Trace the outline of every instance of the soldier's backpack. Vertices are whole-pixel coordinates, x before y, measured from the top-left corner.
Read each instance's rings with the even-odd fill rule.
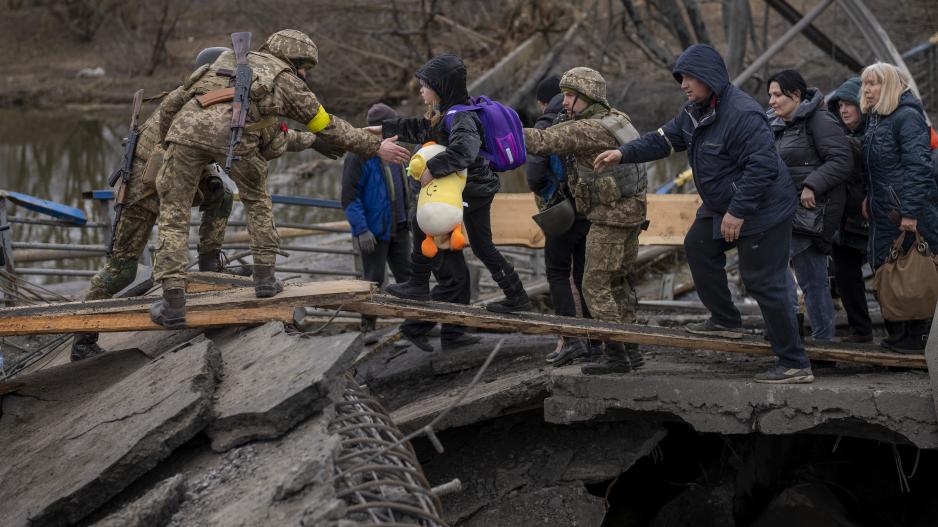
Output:
[[[444,122],[447,129],[451,128],[452,121],[456,113],[467,111],[475,111],[479,117],[482,124],[485,143],[480,150],[480,154],[490,162],[492,170],[496,172],[508,171],[521,166],[526,162],[526,150],[522,124],[518,115],[513,109],[497,101],[493,101],[484,95],[469,99],[472,104],[452,106],[446,113]]]

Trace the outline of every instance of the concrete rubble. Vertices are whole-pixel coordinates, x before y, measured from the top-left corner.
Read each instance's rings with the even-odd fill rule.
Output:
[[[561,424],[599,420],[616,420],[640,412],[661,415],[687,423],[697,431],[724,434],[792,434],[805,431],[860,437],[910,444],[927,449],[938,448],[938,426],[927,371],[888,371],[871,368],[820,368],[815,371],[816,383],[806,385],[767,385],[752,382],[752,375],[771,366],[773,359],[735,356],[713,352],[686,353],[660,350],[641,372],[620,376],[584,377],[576,367],[560,368],[551,376],[550,395],[544,402],[545,421]]]
[[[331,405],[346,385],[345,371],[362,348],[357,332],[328,337],[310,337],[287,332],[279,322],[257,327],[217,331],[183,341],[187,332],[153,332],[134,343],[134,335],[113,335],[101,342],[123,348],[82,362],[62,365],[17,377],[18,389],[0,398],[0,444],[4,445],[4,463],[0,464],[0,501],[3,505],[3,525],[66,525],[81,522],[86,525],[332,525],[343,516],[343,506],[328,483],[340,442],[327,428],[332,415]],[[156,344],[163,337],[163,350]]]
[[[142,361],[135,350],[109,354],[75,368],[69,366],[50,369],[22,379],[26,386],[12,396],[4,396],[0,443],[6,446],[4,453],[8,462],[0,466],[0,503],[4,503],[5,521],[10,525],[65,525],[83,518],[171,454],[174,449],[190,439],[207,425],[211,417],[211,399],[221,367],[219,354],[210,341],[199,338],[189,346],[174,353],[167,353],[152,361]],[[110,368],[115,362],[127,375],[121,379]],[[77,386],[72,380],[79,378],[89,382]],[[94,383],[98,374],[103,378],[100,384]]]
[[[216,395],[214,419],[208,429],[214,450],[223,451],[252,440],[278,437],[306,418],[320,411],[340,394],[344,385],[343,373],[362,349],[357,333],[346,333],[330,337],[306,338],[299,335],[287,335],[281,322],[273,322],[235,335],[226,335],[215,338],[225,365],[225,378]]]
[[[15,378],[23,386],[0,397],[0,440],[9,463],[0,466],[0,503],[4,503],[4,525],[269,525],[348,526],[349,505],[340,498],[331,479],[345,443],[332,429],[334,406],[348,383],[345,373],[363,350],[357,331],[314,337],[298,333],[278,322],[250,328],[231,328],[201,332],[143,332],[103,336],[101,342],[112,351],[91,360],[49,368]],[[613,518],[615,483],[635,472],[658,471],[662,453],[684,448],[667,441],[687,441],[688,434],[716,434],[734,438],[846,437],[938,449],[938,426],[927,372],[851,366],[818,369],[813,385],[768,386],[751,383],[752,374],[767,367],[772,359],[703,351],[683,352],[651,347],[645,369],[626,375],[583,377],[577,365],[553,369],[543,359],[557,344],[557,337],[480,333],[481,343],[447,353],[386,345],[370,354],[353,371],[404,432],[419,430],[447,411],[433,427],[445,450],[438,454],[423,434],[411,441],[430,487],[461,479],[462,491],[442,497],[444,518],[453,526],[527,525],[597,526]],[[779,488],[759,460],[779,449],[769,443],[749,454],[733,451],[735,483],[690,482],[650,509],[631,513],[645,525],[667,527],[705,516],[731,526],[734,517],[753,521],[800,501],[798,491]],[[853,521],[820,492],[806,514]],[[499,340],[501,351],[465,398],[462,393]],[[742,514],[739,499],[749,499]]]

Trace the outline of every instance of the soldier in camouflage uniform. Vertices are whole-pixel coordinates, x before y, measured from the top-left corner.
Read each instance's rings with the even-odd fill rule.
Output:
[[[151,307],[151,317],[156,323],[172,328],[185,326],[185,268],[188,260],[187,243],[191,201],[196,191],[197,175],[208,162],[215,161],[221,163],[225,160],[230,129],[231,111],[230,98],[219,98],[234,80],[222,70],[235,70],[234,53],[226,51],[208,69],[193,78],[190,88],[181,87],[168,95],[161,105],[161,133],[167,148],[163,165],[157,178],[157,187],[160,197],[159,237],[154,266],[154,279],[162,281],[163,298]],[[261,122],[271,117],[284,116],[306,124],[309,131],[317,134],[317,139],[366,157],[377,155],[389,162],[403,162],[410,157],[407,150],[393,143],[394,138],[382,141],[365,131],[354,128],[344,120],[329,115],[303,80],[310,69],[318,63],[318,48],[307,35],[295,30],[282,30],[270,36],[257,52],[251,52],[247,58],[254,75],[247,118],[248,124]],[[230,176],[236,183],[245,208],[251,241],[255,295],[260,298],[272,296],[283,290],[274,273],[275,258],[279,251],[279,241],[274,224],[270,197],[266,189],[266,161],[259,153],[260,133],[245,130],[242,140],[237,146]]]
[[[159,203],[155,181],[165,151],[157,140],[160,127],[159,110],[150,115],[140,127],[140,134],[134,153],[131,176],[128,183],[126,205],[115,228],[113,250],[105,265],[91,280],[85,300],[108,299],[129,285],[136,277],[138,261],[146,246],[159,212]],[[222,272],[221,249],[234,197],[220,178],[206,166],[200,175],[199,184],[192,206],[201,208],[201,219],[199,234],[198,261],[200,271]],[[261,154],[266,159],[274,159],[289,151],[300,151],[310,147],[315,139],[315,134],[282,128],[278,123],[260,123],[266,125],[260,132],[262,136]],[[98,333],[75,334],[71,354],[72,361],[88,358],[104,351],[97,345]],[[209,48],[200,53],[196,61],[197,68],[210,64],[225,48]]]
[[[593,171],[593,160],[599,153],[639,137],[628,116],[610,106],[607,100],[605,79],[596,71],[582,66],[566,71],[560,83],[564,96],[564,108],[572,119],[545,129],[524,129],[527,152],[543,156],[554,154],[565,156],[566,172],[577,210],[584,214],[592,224],[586,243],[586,258],[583,282],[584,295],[590,312],[595,319],[611,322],[633,322],[637,299],[629,277],[637,255],[639,234],[645,221],[647,180],[644,166],[636,164],[617,165],[618,169],[597,173]],[[610,341],[605,343],[605,355],[596,363],[583,365],[584,374],[595,374],[632,371],[643,365],[643,358],[637,346]]]

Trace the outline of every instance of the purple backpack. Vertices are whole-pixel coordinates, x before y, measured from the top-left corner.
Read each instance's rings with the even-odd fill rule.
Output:
[[[511,108],[501,103],[492,100],[485,96],[480,96],[475,98],[470,98],[472,105],[457,105],[450,108],[445,115],[445,125],[447,129],[451,129],[452,121],[456,113],[464,111],[476,111],[482,124],[485,139],[485,143],[480,150],[480,154],[490,162],[492,170],[496,172],[502,172],[514,169],[526,163],[526,150],[522,125],[518,114]]]

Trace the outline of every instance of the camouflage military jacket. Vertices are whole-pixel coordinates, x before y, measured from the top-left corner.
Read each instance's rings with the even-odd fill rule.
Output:
[[[619,147],[619,140],[599,122],[609,112],[590,118],[562,122],[544,130],[529,128],[524,129],[527,153],[545,156],[554,154],[573,157],[572,162],[567,163],[569,185],[576,201],[577,210],[594,223],[616,227],[632,227],[644,223],[646,211],[646,198],[644,192],[624,197],[614,178],[603,173],[595,174],[592,169],[593,163],[599,153]],[[644,178],[644,166],[631,164],[621,168],[635,173]]]
[[[128,204],[138,203],[154,213],[158,212],[158,204],[145,202],[145,199],[156,195],[156,176],[162,163],[164,150],[159,140],[160,120],[160,110],[152,113],[140,127],[140,133],[134,153],[132,168],[131,183],[128,188]],[[269,126],[255,126],[259,141],[259,154],[268,161],[279,157],[288,152],[297,152],[310,148],[317,136],[312,133],[287,128],[275,119]],[[206,177],[211,174],[206,167],[201,177]],[[196,202],[201,201],[197,195]]]
[[[351,126],[348,122],[327,113],[315,96],[295,73],[289,64],[270,54],[251,52],[247,58],[255,74],[251,89],[247,124],[257,123],[271,116],[286,117],[316,127],[313,131],[331,143],[346,150],[370,157],[376,155],[381,141],[374,135]],[[235,69],[234,52],[225,52],[209,68],[197,70],[190,82],[170,93],[161,104],[161,136],[163,141],[183,144],[222,154],[226,152],[230,129],[231,103],[222,102],[203,108],[195,97],[228,86],[234,81],[229,77],[217,74],[220,69]],[[262,140],[260,132],[246,130],[235,152],[239,155],[244,155],[260,146]]]

